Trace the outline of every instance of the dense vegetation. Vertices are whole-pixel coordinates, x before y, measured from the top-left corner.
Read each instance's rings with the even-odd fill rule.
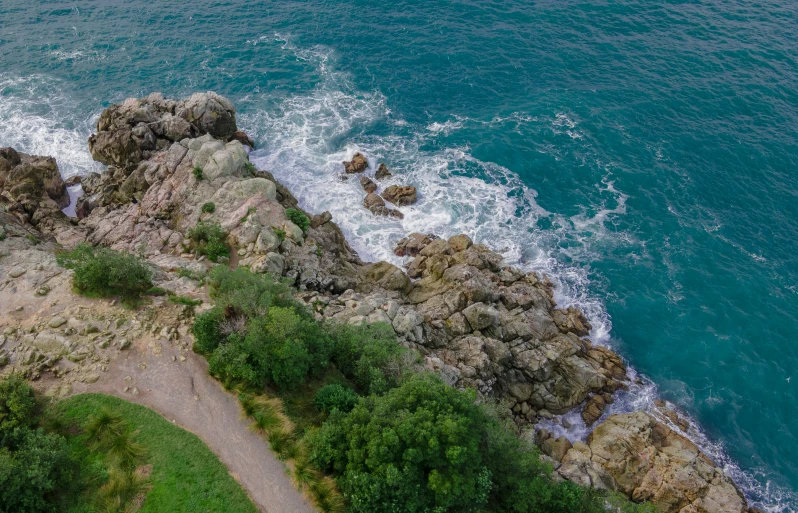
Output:
[[[215,308],[197,317],[194,326],[195,350],[207,356],[211,372],[229,387],[240,388],[242,408],[254,420],[254,428],[265,435],[278,456],[291,462],[295,482],[310,492],[321,511],[382,512],[423,512],[596,513],[606,511],[609,504],[616,512],[652,512],[652,507],[635,505],[618,496],[578,486],[570,482],[552,482],[550,466],[540,460],[537,448],[525,442],[487,405],[477,404],[475,393],[453,389],[435,376],[420,371],[416,355],[398,344],[390,327],[377,325],[357,327],[315,321],[311,313],[292,297],[289,287],[242,269],[232,270],[219,266],[209,277]],[[334,500],[340,488],[346,502]],[[338,488],[332,487],[324,474],[333,477]]]
[[[120,296],[125,304],[135,304],[148,291],[152,288],[152,271],[144,261],[137,256],[103,247],[95,247],[81,242],[75,249],[58,253],[56,257],[58,264],[65,268],[74,270],[73,283],[76,290],[81,294],[96,297]]]
[[[310,226],[310,220],[306,214],[301,211],[297,209],[292,208],[288,208],[285,212],[288,219],[296,225],[305,233],[306,233]]]
[[[0,513],[71,513],[193,511],[222,511],[240,513],[255,513],[256,509],[222,464],[196,436],[174,426],[151,410],[116,398],[95,394],[79,395],[58,403],[45,405],[21,376],[11,376],[0,380]]]

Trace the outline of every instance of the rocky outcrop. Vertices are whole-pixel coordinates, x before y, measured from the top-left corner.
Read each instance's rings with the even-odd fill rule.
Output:
[[[235,123],[235,110],[227,99],[206,92],[186,100],[171,100],[157,94],[111,106],[99,117],[97,134],[89,141],[94,157],[109,166],[105,173],[88,175],[82,182],[86,193],[77,206],[81,222],[67,220],[57,208],[64,189],[54,161],[0,149],[0,258],[0,291],[13,299],[1,307],[17,311],[16,297],[48,294],[50,285],[66,280],[53,261],[54,240],[68,246],[82,240],[144,255],[153,266],[159,287],[177,291],[190,284],[181,274],[203,273],[213,265],[191,253],[188,233],[200,222],[220,224],[231,250],[231,263],[287,280],[319,318],[354,324],[379,322],[391,327],[401,343],[420,352],[425,366],[456,387],[471,387],[507,406],[520,427],[578,408],[587,426],[602,421],[615,391],[626,386],[626,366],[617,354],[590,341],[591,324],[577,308],[556,306],[551,283],[544,277],[503,264],[502,256],[462,234],[444,240],[432,234],[411,234],[396,245],[393,253],[406,259],[403,269],[387,262],[362,263],[328,212],[312,215],[306,232],[287,217],[286,208],[299,208],[297,199],[268,172],[253,169]],[[559,476],[579,483],[623,491],[636,500],[650,500],[669,513],[744,512],[745,503],[729,479],[686,439],[668,428],[664,420],[681,427],[679,415],[663,413],[662,421],[640,412],[606,417],[584,444],[539,433],[538,443],[555,464]],[[94,379],[109,348],[122,351],[132,336],[158,328],[141,319],[127,327],[97,324],[77,308],[56,319],[42,319],[32,332],[16,329],[6,331],[0,363],[36,373],[74,371],[77,379]],[[388,208],[371,178],[360,176],[367,195],[363,205],[377,215],[403,217],[400,211]],[[384,191],[399,205],[408,203],[414,192],[393,185]],[[369,165],[360,153],[345,165],[348,173],[362,173]],[[382,164],[375,178],[390,176]]]
[[[378,180],[383,180],[393,175],[388,168],[385,163],[381,163],[378,168],[375,174],[375,178]]]
[[[381,195],[385,200],[398,206],[404,206],[414,204],[417,200],[417,192],[415,187],[411,186],[405,186],[391,185],[385,189]]]
[[[368,167],[368,162],[365,156],[358,152],[354,154],[354,155],[351,161],[347,161],[343,162],[344,167],[346,174],[352,174],[361,173],[365,171]]]
[[[562,456],[558,474],[577,483],[604,487],[621,491],[637,502],[650,501],[666,513],[746,513],[748,509],[745,499],[729,478],[689,440],[644,411],[610,416],[589,435],[586,443],[577,443]],[[556,459],[557,453],[550,448],[547,453]]]

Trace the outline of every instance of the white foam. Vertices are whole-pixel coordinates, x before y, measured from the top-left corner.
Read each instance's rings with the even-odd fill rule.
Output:
[[[83,176],[92,171],[100,171],[104,168],[92,159],[86,142],[95,118],[75,119],[75,101],[63,92],[62,84],[52,78],[42,75],[35,75],[20,77],[7,74],[0,74],[0,146],[10,146],[25,153],[55,157],[62,175],[65,179],[77,175]]]
[[[239,116],[240,125],[265,145],[250,155],[259,166],[270,170],[292,190],[306,209],[315,213],[330,211],[351,244],[365,260],[385,259],[401,265],[404,260],[392,254],[393,244],[409,232],[433,233],[445,237],[464,232],[476,241],[487,243],[504,255],[507,262],[546,274],[556,284],[555,299],[561,306],[575,305],[584,311],[593,327],[591,337],[596,344],[611,345],[612,323],[602,300],[591,293],[590,277],[584,268],[563,264],[554,252],[565,254],[578,262],[589,262],[593,254],[608,245],[622,243],[642,247],[630,234],[605,229],[605,223],[625,214],[628,196],[614,187],[610,169],[598,185],[605,202],[579,215],[568,217],[546,211],[535,202],[537,193],[526,186],[515,173],[494,163],[481,161],[472,156],[467,146],[429,150],[431,141],[474,124],[520,126],[538,120],[521,112],[483,122],[461,116],[417,126],[392,116],[385,97],[378,92],[362,92],[353,87],[347,74],[334,69],[334,52],[325,47],[297,48],[287,36],[275,36],[297,58],[315,65],[321,80],[309,93],[280,98],[252,95],[247,99],[256,106],[268,104],[268,109],[253,109]],[[386,162],[395,174],[380,186],[396,183],[413,184],[419,191],[419,204],[403,208],[404,220],[373,217],[362,205],[364,195],[357,176],[341,181],[342,161],[350,159],[357,150],[365,155],[372,167],[366,172],[371,175],[379,162]],[[787,491],[764,490],[754,475],[745,473],[728,458],[721,445],[708,439],[698,428],[685,433],[728,472],[766,512],[786,513],[785,501],[794,500]],[[633,379],[640,378],[607,409],[606,415],[637,410],[654,411],[653,404],[658,395],[656,385],[630,368]],[[576,411],[565,416],[573,426],[567,430],[553,421],[545,426],[574,440],[584,438],[589,431]],[[576,120],[564,112],[549,121],[553,131],[575,138],[583,137]],[[545,217],[554,228],[538,231],[536,223]]]

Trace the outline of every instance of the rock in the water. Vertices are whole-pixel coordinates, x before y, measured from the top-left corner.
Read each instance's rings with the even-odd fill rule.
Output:
[[[357,152],[354,155],[351,161],[343,162],[346,174],[354,174],[364,172],[368,167],[368,162],[366,158],[361,153]]]
[[[382,180],[390,177],[392,174],[388,168],[385,163],[381,163],[378,168],[375,174],[375,178],[378,180]]]
[[[395,217],[401,219],[404,217],[402,213],[397,210],[387,208],[384,201],[380,196],[375,193],[369,193],[364,200],[364,206],[375,215]]]
[[[600,418],[606,406],[606,403],[601,395],[593,395],[587,402],[581,414],[582,418],[587,426],[591,425]]]
[[[411,233],[411,234],[399,241],[394,249],[394,254],[401,257],[402,256],[416,257],[424,247],[438,238],[438,237],[433,234],[424,235],[419,233]]]
[[[385,200],[399,206],[404,206],[416,203],[417,199],[417,192],[415,187],[411,186],[405,186],[391,185],[383,191],[382,196]]]
[[[371,179],[364,175],[360,179],[360,183],[363,189],[368,193],[373,193],[377,190],[377,186]]]

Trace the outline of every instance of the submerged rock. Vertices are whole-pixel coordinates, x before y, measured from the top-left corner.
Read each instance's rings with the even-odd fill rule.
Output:
[[[388,168],[384,163],[381,163],[378,168],[375,174],[375,178],[378,180],[382,180],[390,177],[392,174]]]
[[[360,183],[363,189],[368,193],[373,193],[377,190],[377,186],[371,179],[364,175],[360,179]]]

